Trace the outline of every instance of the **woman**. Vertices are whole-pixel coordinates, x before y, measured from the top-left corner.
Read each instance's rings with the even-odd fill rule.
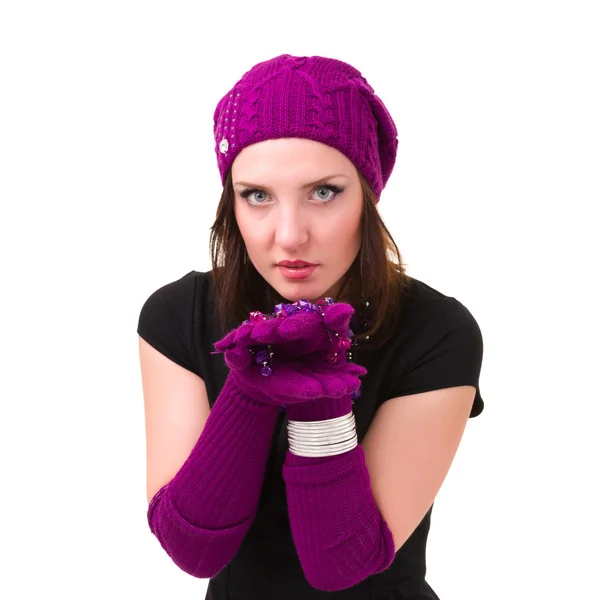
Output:
[[[147,434],[148,526],[172,560],[189,575],[210,579],[206,598],[216,600],[341,598],[417,599],[438,598],[425,580],[425,554],[432,504],[452,462],[468,419],[484,409],[478,383],[483,349],[480,328],[464,305],[406,274],[398,251],[375,206],[395,164],[398,132],[386,108],[362,75],[350,65],[330,58],[282,55],[253,66],[219,102],[214,115],[215,148],[224,189],[211,232],[212,271],[206,273],[193,271],[153,292],[142,308],[138,327]]]

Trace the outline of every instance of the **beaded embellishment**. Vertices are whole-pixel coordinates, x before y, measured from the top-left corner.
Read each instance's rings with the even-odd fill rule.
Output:
[[[243,323],[254,323],[267,320],[287,318],[298,312],[308,312],[312,311],[324,316],[323,306],[334,305],[334,300],[328,296],[314,303],[304,300],[299,300],[290,304],[280,303],[275,306],[275,312],[266,314],[259,311],[253,311]],[[337,364],[341,352],[346,352],[346,359],[352,361],[353,356],[352,350],[357,344],[352,329],[349,329],[347,337],[341,337],[339,333],[326,328],[330,343],[330,350],[327,360],[332,364]],[[266,349],[257,351],[249,349],[256,363],[260,365],[261,374],[266,377],[270,376],[273,371],[272,361],[273,357],[272,346],[268,345]],[[360,386],[352,395],[353,403],[360,395]]]

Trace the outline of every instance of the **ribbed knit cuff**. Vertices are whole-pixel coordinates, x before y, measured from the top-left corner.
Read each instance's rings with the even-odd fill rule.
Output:
[[[307,579],[315,587],[322,590],[333,591],[351,587],[371,575],[382,571],[389,567],[395,556],[395,546],[391,531],[380,513],[372,494],[363,448],[359,445],[351,451],[336,456],[316,458],[297,456],[288,451],[283,469],[286,487],[291,528],[297,551]]]
[[[148,512],[148,520],[151,530],[174,563],[186,573],[199,578],[208,578],[219,572],[231,559],[252,523],[256,511],[250,514],[243,522],[234,524],[229,527],[218,529],[197,527],[182,517],[173,504],[168,484],[158,492],[153,499]]]
[[[274,406],[257,402],[244,394],[232,379],[228,378],[207,420],[203,431],[189,457],[169,484],[169,494],[179,514],[192,525],[214,529],[226,528],[245,520],[255,508],[264,476],[264,471],[275,425],[280,409]]]
[[[296,421],[306,421],[304,422],[324,420],[335,418],[347,415],[352,411],[352,400],[350,394],[337,398],[323,398],[316,400],[286,406],[286,412],[288,419]]]

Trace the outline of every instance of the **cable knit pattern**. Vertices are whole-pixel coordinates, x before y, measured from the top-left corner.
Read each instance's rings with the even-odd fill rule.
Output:
[[[235,158],[244,147],[264,140],[288,137],[306,138],[326,144],[343,153],[365,177],[378,200],[390,176],[395,163],[398,143],[396,126],[386,107],[360,72],[352,66],[339,60],[317,56],[299,57],[284,54],[258,64],[251,68],[218,103],[214,115],[215,150],[222,182]]]

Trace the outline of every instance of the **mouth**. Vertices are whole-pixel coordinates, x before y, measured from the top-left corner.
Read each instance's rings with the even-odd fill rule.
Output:
[[[280,265],[282,264],[278,265],[278,266],[289,269],[301,269],[314,266],[316,265],[311,265],[307,264],[303,265]]]
[[[288,268],[302,268],[318,266],[315,264],[306,262],[296,261],[284,261],[276,264],[276,266]]]
[[[303,263],[295,264],[279,263],[275,266],[277,266],[281,274],[288,279],[306,279],[310,277],[316,269],[318,265]]]

